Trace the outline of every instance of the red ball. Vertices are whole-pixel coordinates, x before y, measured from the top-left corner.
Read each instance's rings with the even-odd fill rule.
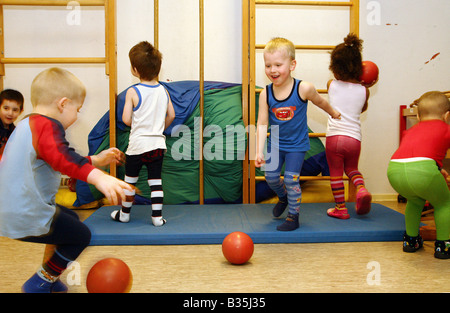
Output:
[[[371,85],[377,81],[379,73],[379,70],[376,64],[370,61],[363,61],[362,64],[362,74],[360,78],[361,83],[364,85]]]
[[[113,258],[106,258],[96,263],[91,269],[88,274],[86,282],[87,289],[89,293],[126,293],[130,291],[132,283],[132,273],[126,263],[119,259]]]
[[[242,232],[233,232],[226,236],[222,243],[222,251],[224,256],[230,263],[235,264],[243,264],[247,262],[252,256],[254,251],[254,245],[253,241],[250,236]]]

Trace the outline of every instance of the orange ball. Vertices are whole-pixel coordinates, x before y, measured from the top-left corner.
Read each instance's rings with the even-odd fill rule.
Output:
[[[230,263],[235,264],[243,264],[247,262],[252,256],[254,251],[254,245],[253,241],[250,236],[242,232],[233,232],[226,236],[222,243],[222,251],[224,256]]]
[[[126,293],[130,291],[132,283],[132,273],[126,263],[119,259],[113,258],[106,258],[96,263],[91,269],[88,274],[86,282],[87,289],[89,293]]]
[[[360,78],[361,83],[364,85],[371,85],[375,83],[377,81],[379,73],[379,70],[376,64],[370,61],[363,61],[362,64],[362,70],[363,72]]]

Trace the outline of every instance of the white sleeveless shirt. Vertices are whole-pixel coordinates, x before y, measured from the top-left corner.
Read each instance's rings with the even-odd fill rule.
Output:
[[[360,117],[362,109],[366,101],[366,88],[360,84],[345,82],[337,80],[333,80],[330,85],[328,92],[331,106],[341,113],[341,120],[334,119],[329,116],[328,121],[327,137],[338,135],[343,135],[351,137],[361,141],[362,137],[361,132],[361,126]]]
[[[165,128],[165,121],[169,98],[165,89],[161,84],[153,85],[138,84],[131,87],[135,89],[139,97],[139,104],[133,109],[131,129],[129,139],[129,143],[126,154],[131,155],[139,155],[157,149],[166,149],[165,137],[163,133]]]

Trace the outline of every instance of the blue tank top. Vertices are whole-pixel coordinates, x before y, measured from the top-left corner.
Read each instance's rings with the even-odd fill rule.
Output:
[[[267,99],[269,110],[269,117],[270,131],[269,144],[272,149],[278,148],[281,152],[305,152],[310,149],[309,132],[307,122],[307,106],[308,102],[303,100],[299,95],[299,88],[301,80],[294,79],[294,85],[290,95],[284,100],[279,101],[275,97],[273,91],[273,84],[266,86]],[[278,127],[278,134],[274,127]]]

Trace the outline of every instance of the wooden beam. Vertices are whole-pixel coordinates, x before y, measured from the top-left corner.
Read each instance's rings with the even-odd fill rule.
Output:
[[[299,181],[328,181],[330,180],[330,176],[300,176]],[[256,179],[256,181],[265,181],[265,177],[263,176],[258,176],[254,179]],[[344,180],[348,181],[350,179],[347,177],[343,177],[343,181]],[[285,179],[283,178],[285,177],[281,176],[282,179]]]
[[[0,58],[2,58],[5,56],[4,37],[4,24],[3,5],[0,5]],[[5,68],[4,63],[0,62],[0,90],[4,90],[4,84]]]
[[[159,0],[154,0],[154,47],[159,50]]]
[[[351,6],[354,4],[351,2],[345,2],[319,1],[275,1],[265,0],[261,0],[259,1],[255,1],[256,4],[267,5],[293,5],[314,6]]]
[[[199,82],[200,80],[200,104],[200,114],[199,137],[199,158],[200,156],[199,165],[199,202],[202,206],[204,203],[204,172],[203,149],[203,138],[204,116],[204,0],[199,0],[199,34],[200,38],[199,40],[200,44],[199,51],[199,59],[200,67],[199,71],[200,77]]]
[[[75,58],[67,57],[59,57],[41,58],[31,57],[29,58],[0,58],[0,63],[5,64],[103,64],[106,62],[106,58],[97,57],[73,57]]]
[[[242,115],[244,126],[247,130],[249,123],[249,0],[242,0],[242,10],[243,14],[242,19],[242,84]],[[251,162],[249,153],[248,144],[245,155],[243,163],[242,195],[242,200],[244,204],[249,203],[249,163]]]
[[[360,16],[359,4],[359,0],[352,0],[352,6],[350,9],[350,32],[354,33],[355,35],[359,36],[359,20]]]
[[[249,174],[249,203],[256,203],[256,187],[255,174],[256,168],[253,159],[256,153],[256,63],[255,43],[256,23],[255,19],[256,17],[256,10],[255,1],[251,0],[249,7],[249,47],[248,45],[249,53],[249,103],[249,125],[255,125],[255,127],[249,127],[248,130],[248,147],[250,155]]]
[[[106,33],[106,56],[107,62],[106,66],[109,79],[109,105],[110,127],[110,147],[116,147],[117,143],[116,124],[116,109],[117,87],[117,51],[116,12],[116,0],[107,0],[105,8],[105,22],[107,30]],[[116,164],[110,164],[110,174],[116,177],[117,173]]]
[[[66,6],[74,0],[38,0],[34,1],[24,0],[0,0],[0,5],[6,5],[29,6]],[[75,1],[81,6],[104,6],[106,0],[79,0]]]

